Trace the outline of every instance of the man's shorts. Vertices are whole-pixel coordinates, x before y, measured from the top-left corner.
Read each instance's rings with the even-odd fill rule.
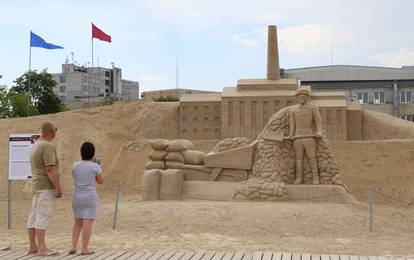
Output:
[[[35,192],[33,196],[32,207],[29,215],[27,224],[27,228],[33,228],[42,230],[46,230],[53,213],[56,199],[54,190],[41,190]]]

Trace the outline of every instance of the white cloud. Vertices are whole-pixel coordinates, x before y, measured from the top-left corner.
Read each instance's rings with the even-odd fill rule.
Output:
[[[155,82],[159,82],[164,80],[167,78],[163,75],[142,75],[138,77],[140,81]]]
[[[404,66],[409,66],[414,65],[414,49],[402,48],[398,50],[393,52],[376,54],[372,58],[372,60],[383,66],[399,67]]]
[[[345,28],[340,28],[337,26],[326,24],[310,24],[308,25],[292,26],[280,29],[278,34],[279,44],[285,51],[292,54],[310,56],[326,55],[330,53],[331,44],[334,46],[335,56],[339,56],[346,55],[349,50],[350,53],[353,49],[346,48],[357,43],[356,33]]]
[[[247,38],[245,34],[242,33],[242,34],[233,35],[232,37],[232,41],[235,43],[239,43],[239,44],[251,47],[256,47],[258,45],[259,41],[257,39],[253,38]]]
[[[188,14],[190,17],[202,17],[206,15],[206,13],[202,12],[193,11]]]

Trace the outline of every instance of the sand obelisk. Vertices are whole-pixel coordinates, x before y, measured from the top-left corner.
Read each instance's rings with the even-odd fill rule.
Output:
[[[280,78],[279,58],[278,51],[277,29],[275,25],[269,25],[268,28],[268,42],[267,63],[267,79],[270,80],[279,80]]]

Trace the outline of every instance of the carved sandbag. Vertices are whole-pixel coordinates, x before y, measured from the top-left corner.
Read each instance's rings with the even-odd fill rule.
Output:
[[[152,170],[145,170],[142,179],[141,187],[142,191],[143,200],[146,201],[155,200],[159,200],[160,196],[160,177],[159,170],[154,169]]]
[[[163,161],[149,161],[145,166],[146,171],[147,170],[156,169],[165,169],[165,162]]]
[[[185,163],[185,161],[183,155],[179,152],[170,152],[166,155],[165,160],[167,161],[176,162]]]
[[[204,152],[195,150],[187,150],[181,152],[184,158],[186,164],[197,165],[203,165],[206,154]]]
[[[164,139],[153,139],[155,140],[151,140],[150,144],[152,149],[154,150],[158,150],[160,151],[165,150],[165,148],[169,145],[169,141]]]
[[[166,169],[182,169],[184,165],[185,164],[180,162],[166,161]]]
[[[163,161],[168,152],[164,151],[157,150],[153,150],[149,155],[149,158],[154,161]]]
[[[160,171],[160,199],[169,200],[176,200],[181,199],[182,195],[183,186],[184,178],[183,174],[178,170],[169,169],[167,170]]]
[[[178,139],[170,141],[169,145],[164,149],[169,152],[180,152],[185,150],[189,150],[194,148],[194,146],[191,141],[183,139]]]

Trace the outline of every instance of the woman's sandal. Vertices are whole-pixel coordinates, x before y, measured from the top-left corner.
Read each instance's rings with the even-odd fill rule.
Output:
[[[95,252],[93,251],[86,253],[81,253],[78,255],[82,256],[95,254]]]
[[[45,253],[39,253],[36,255],[41,256],[58,256],[61,254],[57,251],[48,251]]]
[[[70,250],[68,253],[68,255],[73,255],[77,253],[77,251],[75,250]]]

